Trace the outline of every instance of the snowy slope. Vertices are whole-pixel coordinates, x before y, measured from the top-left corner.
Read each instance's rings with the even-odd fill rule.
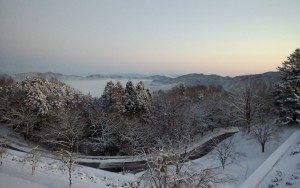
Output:
[[[249,138],[251,137],[246,133],[240,132],[235,135],[235,139],[236,143],[234,149],[234,151],[241,154],[238,160],[231,163],[226,166],[224,171],[222,170],[221,165],[217,158],[213,153],[214,151],[207,155],[201,158],[194,161],[195,165],[199,166],[199,168],[203,168],[207,167],[209,168],[213,168],[219,173],[225,174],[229,175],[235,179],[235,181],[228,183],[218,184],[218,188],[231,188],[240,187],[243,182],[268,158],[292,133],[295,130],[288,128],[281,128],[277,131],[280,133],[278,141],[274,141],[266,144],[266,150],[263,154],[261,151],[260,145],[253,140]]]
[[[279,160],[283,160],[282,157],[292,145],[295,145],[298,141],[299,143],[300,135],[300,131],[295,131],[276,151],[269,156],[267,160],[265,160],[263,164],[253,172],[253,174],[245,181],[241,187],[242,188],[253,188],[258,187],[258,185],[273,168]],[[291,161],[284,161],[286,162],[285,167],[286,168],[290,162]]]
[[[3,161],[3,165],[0,168],[0,187],[3,188],[9,187],[12,188],[20,188],[18,187],[27,188],[42,188],[47,187],[52,188],[69,187],[68,176],[67,170],[61,162],[59,161],[47,158],[41,158],[34,175],[31,175],[31,168],[30,164],[22,162],[22,158],[25,154],[24,153],[11,150],[9,150],[6,155]],[[128,182],[133,182],[138,179],[132,174],[128,174],[124,175],[100,170],[87,167],[79,165],[76,165],[72,173],[73,177],[73,181],[72,188],[79,188],[86,187],[90,188],[99,187],[132,187]]]
[[[236,179],[236,181],[217,185],[218,188],[232,188],[239,187],[266,159],[296,130],[289,128],[281,128],[277,131],[280,133],[279,141],[267,143],[265,153],[261,153],[260,146],[254,140],[250,140],[250,136],[246,133],[240,132],[235,135],[236,144],[234,151],[244,154],[239,160],[229,164],[228,164],[223,171],[219,162],[213,154],[214,151],[203,157],[193,161],[195,168],[202,169],[206,167],[212,168],[217,172],[225,174],[228,174]],[[21,161],[25,153],[9,150],[6,156],[5,155],[3,166],[0,166],[0,188],[29,187],[37,188],[52,187],[68,187],[68,176],[65,168],[61,162],[54,159],[42,157],[39,162],[36,172],[32,177],[31,172],[31,168],[29,164],[24,165]],[[73,174],[74,179],[72,187],[132,187],[131,183],[137,183],[142,172],[136,175],[128,173],[124,175],[118,173],[114,173],[79,165],[76,165]],[[285,172],[287,178],[291,178],[297,175],[299,168],[299,153],[292,155],[286,154],[287,161],[291,161],[288,164],[284,162],[278,164],[278,168],[282,168]],[[263,187],[270,184],[277,174],[275,167],[268,178],[263,181]],[[291,152],[299,151],[298,145]],[[290,171],[286,169],[292,169],[295,171]],[[292,181],[293,183],[297,181]]]
[[[299,133],[292,145],[288,150],[283,153],[285,153],[280,159],[278,163],[277,163],[263,180],[258,187],[263,188],[263,187],[278,188],[288,187],[295,188],[299,188],[300,186],[300,135]]]

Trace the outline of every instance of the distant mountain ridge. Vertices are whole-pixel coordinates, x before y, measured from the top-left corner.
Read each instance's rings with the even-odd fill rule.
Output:
[[[84,78],[82,76],[72,75],[64,75],[60,73],[46,72],[47,73],[33,72],[29,72],[27,73],[23,73],[11,74],[9,75],[17,81],[24,80],[26,77],[31,76],[38,76],[43,77],[48,79],[55,78],[53,79],[64,80],[76,80]]]
[[[117,79],[134,79],[145,78],[149,76],[142,74],[130,74],[124,73],[122,74],[94,74],[86,76],[85,78],[98,79],[110,78]]]
[[[107,79],[145,79],[152,80],[151,85],[175,85],[181,83],[187,85],[221,85],[224,89],[229,90],[243,84],[245,82],[251,80],[253,81],[264,82],[268,85],[271,85],[276,82],[280,79],[280,72],[268,72],[260,74],[247,75],[231,77],[227,76],[221,76],[213,74],[211,75],[207,75],[198,73],[194,73],[178,76],[173,78],[168,76],[162,75],[155,75],[151,76],[140,74],[94,74],[86,76],[69,75],[65,75],[58,73],[48,72],[44,73],[31,72],[27,73],[22,73],[14,74],[10,75],[17,81],[25,79],[26,76],[39,76],[44,77],[49,79],[54,78],[62,81],[65,80],[84,80]]]
[[[43,77],[48,79],[53,78],[60,80],[81,80],[100,79],[150,79],[148,80],[161,79],[162,77],[166,77],[167,76],[155,75],[151,75],[151,76],[143,74],[131,74],[127,73],[119,74],[92,74],[87,76],[69,75],[65,75],[60,73],[48,72],[43,73],[39,72],[27,72],[27,73],[7,74],[0,74],[0,75],[5,76],[9,76],[13,77],[17,81],[25,79],[28,76],[38,76]]]
[[[267,73],[259,74],[247,75],[232,77],[227,76],[225,77],[217,75],[213,75],[197,74],[196,73],[179,76],[175,78],[163,77],[156,79],[153,80],[153,84],[159,84],[163,85],[170,84],[179,84],[181,83],[187,85],[219,85],[223,87],[224,89],[229,90],[232,88],[236,87],[247,81],[251,80],[253,81],[264,82],[268,85],[271,85],[276,82],[280,80],[280,73],[278,72],[265,72]]]

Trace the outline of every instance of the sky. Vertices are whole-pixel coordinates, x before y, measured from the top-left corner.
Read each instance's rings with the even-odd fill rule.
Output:
[[[87,75],[99,73],[103,74],[122,73],[159,74],[174,74],[197,73],[226,75],[230,76],[274,71],[295,49],[300,47],[300,0],[178,0],[17,0],[0,0],[0,73],[39,72],[45,72],[49,71],[67,74]]]

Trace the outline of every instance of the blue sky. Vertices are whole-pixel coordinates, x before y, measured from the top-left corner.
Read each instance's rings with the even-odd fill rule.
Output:
[[[276,69],[287,56],[300,46],[300,17],[300,0],[253,0],[249,1],[235,0],[212,0],[208,1],[196,0],[73,0],[66,1],[44,0],[17,1],[12,0],[0,0],[0,59],[1,71],[10,73],[36,71],[44,72],[48,71],[85,75],[95,73],[164,73],[168,74],[173,73],[181,74],[194,72],[207,74],[236,75],[272,71]]]

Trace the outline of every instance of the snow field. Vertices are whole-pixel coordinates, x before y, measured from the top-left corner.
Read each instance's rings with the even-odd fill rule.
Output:
[[[286,152],[295,142],[299,141],[300,131],[296,131],[273,153],[269,156],[267,160],[258,168],[254,171],[252,175],[242,184],[241,188],[253,188],[258,187],[259,184],[272,169]]]

